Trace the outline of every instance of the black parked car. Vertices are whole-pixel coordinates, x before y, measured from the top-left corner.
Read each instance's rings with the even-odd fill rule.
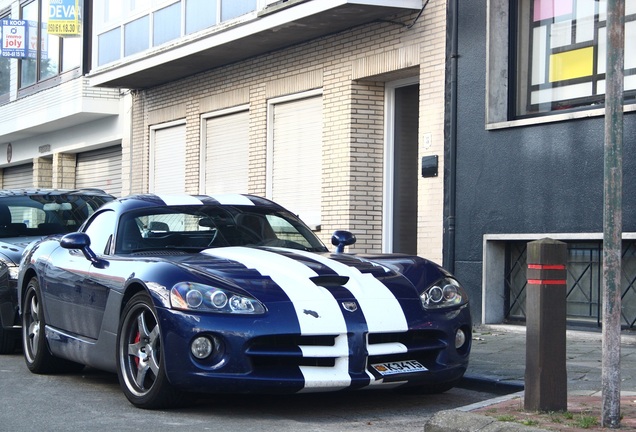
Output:
[[[84,221],[101,205],[115,198],[99,189],[66,190],[56,189],[15,189],[13,190],[0,190],[0,354],[6,354],[14,351],[20,336],[20,322],[18,314],[17,292],[16,290],[18,267],[23,251],[28,244],[49,235],[76,231]]]

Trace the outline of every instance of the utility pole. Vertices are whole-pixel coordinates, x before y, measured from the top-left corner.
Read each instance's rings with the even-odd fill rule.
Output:
[[[620,428],[620,374],[621,290],[622,220],[622,182],[623,105],[624,67],[624,24],[625,0],[607,0],[607,31],[605,119],[604,170],[604,200],[603,271],[602,361],[602,409],[601,422],[603,427]]]

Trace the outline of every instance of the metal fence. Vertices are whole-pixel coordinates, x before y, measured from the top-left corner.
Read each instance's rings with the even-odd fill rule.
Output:
[[[602,282],[602,242],[568,242],[567,285],[567,318],[569,323],[593,325],[600,327],[602,320],[601,296]],[[509,242],[506,246],[506,319],[513,321],[525,320],[526,315],[525,306],[527,280],[526,275],[527,264],[526,257],[526,250],[527,242]],[[623,328],[632,329],[636,328],[636,241],[624,241],[622,256],[622,307],[621,320]]]

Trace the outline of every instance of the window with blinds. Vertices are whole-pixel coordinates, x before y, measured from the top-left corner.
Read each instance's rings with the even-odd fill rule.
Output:
[[[273,200],[295,213],[312,228],[318,227],[321,221],[322,165],[322,97],[318,96],[272,104],[270,108],[271,117],[270,121],[271,133],[269,157],[269,191]]]
[[[185,193],[185,134],[186,130],[185,123],[182,123],[160,128],[151,128],[151,150],[149,190],[153,193],[160,193],[164,194],[179,193]]]
[[[249,135],[249,111],[242,111],[205,119],[205,162],[202,176],[205,180],[205,187],[203,192],[208,194],[219,193],[248,193],[248,185]]]

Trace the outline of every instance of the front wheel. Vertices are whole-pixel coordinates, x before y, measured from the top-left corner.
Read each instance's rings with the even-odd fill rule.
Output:
[[[117,368],[120,385],[125,395],[132,404],[140,408],[153,409],[169,407],[185,400],[184,395],[172,387],[166,378],[162,352],[161,335],[159,323],[151,298],[144,291],[134,295],[125,307],[120,322],[117,341]]]

